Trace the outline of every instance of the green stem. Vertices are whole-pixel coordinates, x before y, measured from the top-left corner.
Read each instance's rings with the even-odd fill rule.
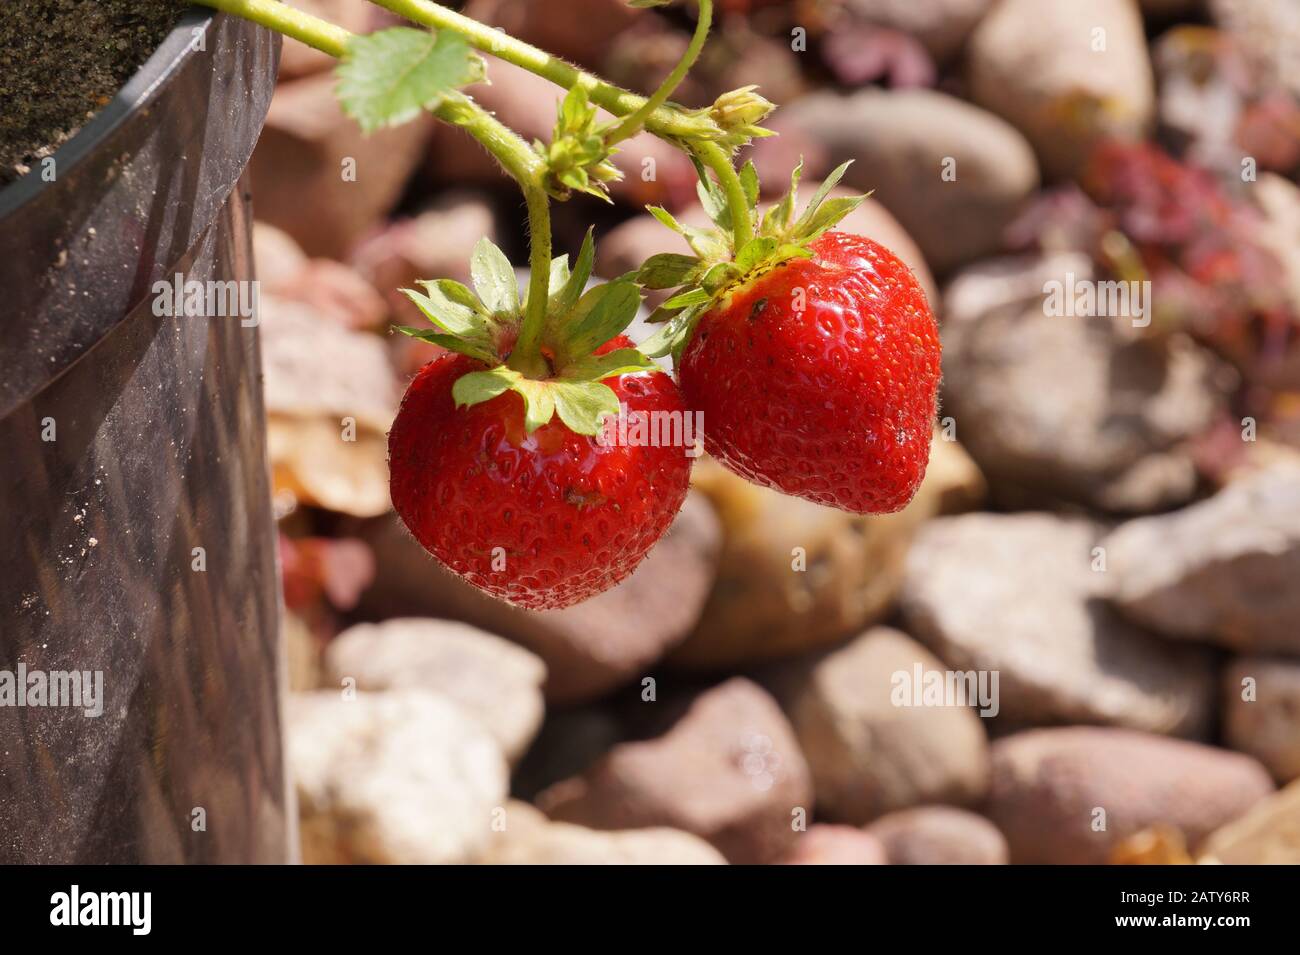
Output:
[[[713,172],[726,197],[732,225],[734,252],[738,253],[753,237],[753,226],[751,221],[748,202],[743,186],[727,152],[715,143],[709,142],[692,143],[692,148],[699,160]]]
[[[510,365],[528,376],[544,377],[548,370],[539,348],[544,325],[548,294],[551,248],[549,201],[543,187],[545,163],[523,139],[462,93],[448,95],[433,112],[436,117],[466,131],[486,148],[523,190],[528,212],[530,239],[530,276],[525,314],[520,334],[510,359]],[[299,40],[336,58],[343,58],[354,34],[333,24],[297,10],[275,0],[196,0],[196,2],[227,12]]]
[[[529,377],[545,377],[549,371],[540,350],[548,300],[551,253],[551,232],[548,197],[543,186],[546,168],[544,160],[515,133],[467,96],[453,92],[433,112],[435,116],[466,131],[485,147],[519,185],[524,195],[527,209],[530,240],[530,275],[524,316],[519,336],[510,356],[509,365]]]
[[[642,106],[626,117],[606,138],[606,144],[612,145],[637,133],[646,123],[647,119],[666,103],[668,99],[681,83],[698,58],[707,38],[712,19],[712,0],[700,0],[699,13],[696,29],[683,56],[675,68]]]
[[[566,89],[582,84],[589,90],[591,100],[616,116],[625,117],[635,113],[647,103],[645,98],[609,83],[537,48],[429,0],[373,0],[376,4],[415,22],[437,29],[448,29],[463,36],[470,45],[540,76]],[[706,116],[695,116],[660,105],[645,119],[645,129],[663,138],[697,140],[717,134],[716,125]]]
[[[301,41],[336,58],[343,58],[352,33],[333,24],[302,12],[277,0],[194,0],[194,2],[220,10],[259,24],[284,35]]]
[[[524,189],[529,224],[530,240],[530,274],[525,313],[519,336],[509,358],[508,364],[528,377],[543,378],[550,376],[550,368],[540,349],[542,335],[544,330],[549,294],[549,278],[552,252],[548,194],[539,186]]]

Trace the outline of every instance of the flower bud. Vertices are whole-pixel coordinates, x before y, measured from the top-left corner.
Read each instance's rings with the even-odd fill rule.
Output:
[[[755,92],[758,86],[750,85],[722,94],[708,111],[710,116],[724,131],[749,137],[765,135],[766,131],[760,130],[758,124],[775,108],[774,104]]]

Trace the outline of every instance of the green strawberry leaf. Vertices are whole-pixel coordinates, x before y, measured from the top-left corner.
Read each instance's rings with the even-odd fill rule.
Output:
[[[646,289],[664,289],[673,288],[688,282],[701,264],[699,258],[673,253],[659,253],[650,257],[636,274],[636,281]]]
[[[349,41],[344,58],[337,69],[337,95],[345,112],[357,121],[365,133],[413,120],[422,110],[435,108],[445,96],[463,86],[481,81],[484,76],[484,60],[472,51],[463,37],[449,30],[433,32],[407,27],[394,27],[366,35],[355,36]]]
[[[575,433],[593,436],[598,433],[606,416],[620,414],[619,402],[616,394],[610,387],[598,381],[550,381],[548,391],[555,411],[566,426]]]
[[[471,257],[470,270],[475,289],[488,312],[496,316],[517,317],[520,312],[520,300],[517,279],[512,265],[503,252],[485,236],[476,245]]]

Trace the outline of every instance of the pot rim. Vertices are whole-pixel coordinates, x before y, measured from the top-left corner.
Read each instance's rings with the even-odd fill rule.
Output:
[[[89,156],[137,111],[147,106],[169,79],[180,70],[188,58],[194,54],[193,43],[199,32],[206,33],[218,11],[210,8],[190,6],[184,11],[174,27],[164,38],[157,48],[102,109],[52,154],[59,171],[71,170]],[[34,166],[28,173],[0,189],[0,221],[4,220],[24,205],[38,197],[45,188],[55,186],[57,182],[47,182],[40,177],[39,168]]]

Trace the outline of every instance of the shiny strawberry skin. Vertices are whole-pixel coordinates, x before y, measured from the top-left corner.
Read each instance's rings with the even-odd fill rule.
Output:
[[[912,499],[927,467],[941,371],[941,348],[936,323],[923,292],[911,271],[891,252],[865,237],[830,231],[811,243],[812,259],[793,259],[739,286],[700,319],[677,367],[687,405],[702,412],[706,451],[750,482],[859,514],[898,511]]]
[[[525,433],[522,398],[510,391],[475,406],[455,408],[451,386],[465,373],[485,366],[464,356],[447,353],[426,365],[410,384],[389,436],[390,491],[397,512],[420,544],[447,567],[478,588],[518,606],[537,610],[565,607],[596,595],[628,577],[668,528],[687,495],[691,461],[683,447],[613,446],[571,431],[556,418],[529,435]],[[677,387],[668,375],[656,371],[606,379],[631,417],[654,412],[686,412]],[[600,349],[631,346],[621,336]]]

